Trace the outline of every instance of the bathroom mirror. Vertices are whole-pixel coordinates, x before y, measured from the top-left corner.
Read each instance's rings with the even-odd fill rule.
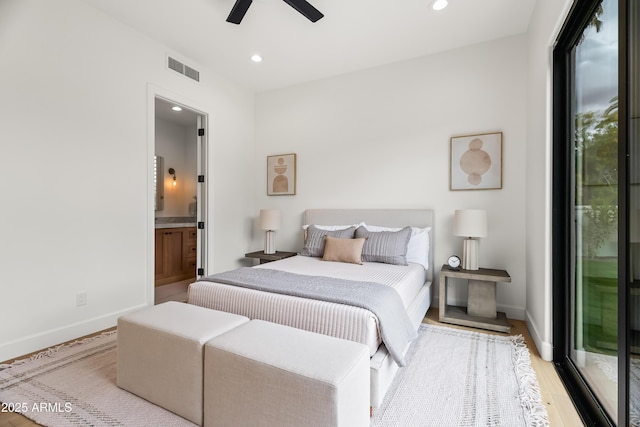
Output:
[[[164,158],[161,156],[154,156],[154,181],[155,203],[155,211],[160,211],[164,209]]]

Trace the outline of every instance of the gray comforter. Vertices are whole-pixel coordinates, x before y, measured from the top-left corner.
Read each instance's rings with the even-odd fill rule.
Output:
[[[400,367],[405,365],[403,352],[407,344],[417,336],[416,332],[411,323],[399,295],[393,288],[379,283],[347,280],[343,279],[303,275],[282,271],[262,268],[258,269],[247,267],[208,276],[199,280],[215,282],[243,287],[251,289],[343,304],[359,307],[370,311],[377,316],[379,323],[382,340],[393,359]]]

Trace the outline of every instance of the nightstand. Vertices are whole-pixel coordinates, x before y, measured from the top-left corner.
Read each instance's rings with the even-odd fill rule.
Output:
[[[440,272],[439,295],[439,321],[441,322],[490,330],[509,333],[511,328],[505,314],[496,310],[496,282],[510,283],[511,279],[509,274],[504,270],[480,268],[479,270],[455,270],[444,264]],[[447,287],[449,278],[460,279],[466,279],[468,283],[468,300],[467,307],[460,307],[447,305]]]
[[[291,252],[277,251],[273,254],[265,254],[264,251],[259,251],[255,252],[247,253],[246,252],[245,257],[252,258],[256,258],[260,260],[260,264],[266,263],[283,259],[297,255],[297,252]]]

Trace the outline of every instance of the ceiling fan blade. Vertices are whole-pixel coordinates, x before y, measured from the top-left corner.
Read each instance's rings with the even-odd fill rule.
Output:
[[[324,15],[313,6],[305,0],[283,0],[288,4],[311,21],[311,22],[315,22],[322,18]]]
[[[247,11],[249,7],[252,3],[252,0],[237,0],[234,5],[226,21],[232,23],[236,24],[240,24]]]

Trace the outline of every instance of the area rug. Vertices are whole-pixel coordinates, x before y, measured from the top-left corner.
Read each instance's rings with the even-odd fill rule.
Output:
[[[408,365],[400,370],[382,405],[374,411],[370,426],[548,426],[546,410],[541,402],[538,385],[530,363],[528,351],[521,337],[509,337],[470,332],[432,325],[422,325],[407,357]],[[45,426],[195,426],[192,423],[115,386],[116,370],[116,332],[111,332],[93,338],[50,349],[28,359],[0,367],[0,401],[3,409],[21,412],[27,417]]]
[[[194,424],[168,411],[117,387],[116,382],[116,331],[67,345],[55,347],[34,356],[30,359],[19,361],[10,365],[0,365],[0,402],[4,411],[20,412],[30,419],[45,426],[124,426],[128,427],[145,426],[193,427]]]
[[[408,365],[399,371],[381,406],[374,411],[371,426],[439,426],[549,426],[547,410],[542,403],[538,382],[530,362],[530,355],[522,336],[502,336],[423,324],[419,330],[419,336],[412,345],[407,356]]]

